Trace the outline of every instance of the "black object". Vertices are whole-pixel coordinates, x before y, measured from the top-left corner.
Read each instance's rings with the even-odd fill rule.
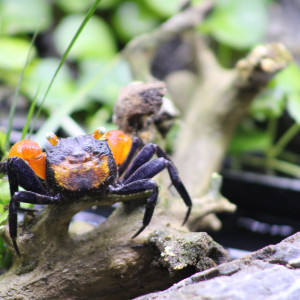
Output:
[[[218,215],[223,223],[223,227],[218,233],[209,232],[223,246],[253,251],[270,244],[277,243],[286,237],[300,230],[300,180],[238,171],[223,171],[223,177],[222,194],[238,206],[237,210],[233,215],[225,214]]]

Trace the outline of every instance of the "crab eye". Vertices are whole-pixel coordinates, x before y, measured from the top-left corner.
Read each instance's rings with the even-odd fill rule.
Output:
[[[106,132],[106,128],[104,127],[100,127],[98,128],[93,132],[92,136],[96,139],[100,139]]]
[[[46,135],[46,139],[49,141],[52,146],[56,146],[58,144],[59,140],[57,136],[53,133],[52,132],[48,132]]]

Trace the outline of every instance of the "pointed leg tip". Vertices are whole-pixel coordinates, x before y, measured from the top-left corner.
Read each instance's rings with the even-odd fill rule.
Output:
[[[18,256],[21,257],[21,255],[19,249],[17,245],[16,240],[13,240],[13,245]]]
[[[145,228],[147,226],[143,226],[130,238],[133,239],[139,235]]]
[[[188,220],[191,212],[192,206],[189,206],[185,216],[184,220],[182,224],[182,226],[184,226]]]

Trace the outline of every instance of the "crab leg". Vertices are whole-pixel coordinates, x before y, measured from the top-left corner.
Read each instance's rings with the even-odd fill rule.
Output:
[[[192,203],[191,199],[178,174],[178,172],[174,164],[169,158],[163,151],[163,150],[156,145],[152,144],[149,144],[144,147],[133,161],[131,167],[127,171],[124,176],[124,184],[130,183],[135,181],[139,179],[145,179],[152,178],[166,168],[168,169],[169,175],[172,183],[178,192],[188,208],[183,224],[187,221],[191,211]],[[155,153],[155,151],[160,158],[149,161]]]
[[[29,191],[22,191],[20,192],[16,192],[11,199],[9,206],[9,231],[15,250],[20,257],[20,253],[16,242],[17,234],[17,213],[19,209],[19,205],[22,201],[23,203],[38,204],[55,204],[61,201],[60,197],[56,196],[55,197],[44,195]]]
[[[110,192],[117,195],[127,195],[149,191],[153,191],[152,192],[150,196],[147,200],[145,212],[143,220],[143,224],[141,228],[134,234],[132,238],[134,238],[141,233],[150,222],[153,215],[154,209],[157,202],[158,194],[158,187],[155,181],[148,179],[141,179],[143,180],[138,180],[125,185],[121,187],[116,187],[110,186],[109,189]]]
[[[24,202],[34,204],[51,204],[58,201],[59,199],[55,197],[46,196],[46,192],[40,180],[29,165],[22,159],[18,157],[11,157],[8,161],[6,167],[10,188],[11,198],[9,206],[9,231],[15,250],[20,257],[20,253],[16,242],[17,234],[17,213],[20,208],[20,202]],[[20,186],[29,191],[18,192],[19,185]]]

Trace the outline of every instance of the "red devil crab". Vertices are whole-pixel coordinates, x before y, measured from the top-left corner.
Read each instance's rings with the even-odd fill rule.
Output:
[[[92,199],[104,194],[125,195],[136,194],[149,191],[150,195],[147,200],[143,223],[140,229],[134,234],[133,238],[142,232],[151,220],[158,197],[158,185],[150,179],[167,167],[172,182],[188,208],[183,224],[188,220],[192,205],[190,197],[178,174],[177,169],[168,156],[160,147],[154,144],[146,144],[141,149],[142,143],[137,137],[132,139],[121,131],[116,130],[105,132],[100,127],[91,134],[59,139],[54,134],[50,134],[46,137],[50,143],[43,152],[36,142],[29,140],[23,140],[16,143],[10,150],[8,160],[0,164],[0,171],[8,175],[11,197],[9,208],[9,232],[16,252],[20,257],[20,252],[17,245],[17,215],[21,202],[35,204],[52,204],[56,205],[76,199]],[[155,153],[159,158],[151,160]],[[25,191],[17,191],[20,185]],[[123,201],[122,198],[111,202]]]

